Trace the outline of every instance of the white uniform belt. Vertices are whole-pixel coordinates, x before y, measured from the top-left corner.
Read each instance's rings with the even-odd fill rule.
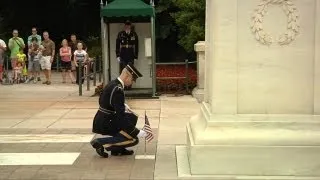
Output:
[[[107,114],[115,114],[115,111],[110,110],[100,107],[99,106],[99,111],[104,113]]]

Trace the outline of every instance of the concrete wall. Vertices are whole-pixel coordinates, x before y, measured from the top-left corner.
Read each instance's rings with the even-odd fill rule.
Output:
[[[238,77],[238,113],[242,113],[249,114],[253,113],[288,114],[312,114],[314,101],[314,81],[316,77],[314,76],[315,60],[315,31],[316,19],[315,14],[316,0],[293,1],[297,8],[300,15],[300,33],[291,44],[282,46],[274,42],[271,46],[262,45],[257,42],[249,27],[251,23],[251,12],[256,8],[260,1],[258,0],[242,0],[238,5],[237,23],[238,27],[237,35],[238,39],[237,51]],[[270,5],[263,19],[263,28],[273,36],[275,40],[280,35],[287,31],[287,17],[280,5]]]
[[[227,0],[223,1],[209,1],[214,6],[219,5],[220,9],[216,9],[208,14],[209,18],[212,23],[208,25],[206,41],[215,42],[207,45],[206,52],[211,51],[205,56],[211,60],[206,66],[211,68],[210,76],[213,83],[206,86],[209,96],[213,95],[210,102],[214,113],[223,114],[312,114],[319,114],[320,110],[319,101],[320,92],[319,61],[319,41],[320,30],[319,1],[315,0],[292,1],[296,7],[299,15],[300,29],[299,33],[293,42],[287,45],[280,45],[276,42],[270,45],[263,45],[256,40],[255,35],[251,32],[252,16],[255,10],[263,0]],[[263,29],[272,36],[274,41],[287,30],[287,15],[279,4],[270,4],[267,9],[262,21]]]

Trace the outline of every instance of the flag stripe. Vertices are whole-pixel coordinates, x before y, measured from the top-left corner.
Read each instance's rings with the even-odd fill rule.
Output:
[[[145,124],[143,128],[143,130],[147,133],[146,140],[148,142],[150,142],[154,137],[151,126],[150,125],[147,115],[145,113]]]

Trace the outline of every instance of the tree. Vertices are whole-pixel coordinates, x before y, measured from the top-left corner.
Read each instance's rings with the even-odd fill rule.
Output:
[[[204,40],[205,38],[205,0],[173,0],[173,5],[178,7],[180,11],[172,13],[171,14],[179,28],[179,39],[178,43],[182,46],[183,46],[188,53],[193,52],[194,46],[194,45],[197,41]]]

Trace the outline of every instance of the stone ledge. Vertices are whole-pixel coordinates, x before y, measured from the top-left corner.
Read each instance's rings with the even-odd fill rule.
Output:
[[[261,142],[251,140],[249,136],[239,140],[234,136],[235,139],[223,139],[219,142],[215,141],[214,133],[208,137],[201,137],[201,140],[194,141],[194,132],[191,131],[190,124],[187,127],[188,152],[191,174],[195,174],[199,175],[203,174],[214,175],[237,175],[241,176],[245,175],[254,176],[258,176],[262,175],[267,176],[294,176],[298,176],[320,177],[320,153],[319,155],[320,147],[319,145],[309,146],[304,145],[289,146],[284,140],[282,146],[280,142],[275,143],[267,138],[260,138]],[[205,138],[207,138],[207,143],[203,143]],[[259,139],[252,135],[252,138]],[[294,138],[290,141],[294,143]],[[242,141],[238,145],[237,141]],[[301,144],[300,140],[297,144]],[[231,143],[228,141],[234,141]]]
[[[222,115],[213,115],[209,113],[210,108],[204,103],[202,103],[199,114],[191,118],[190,123],[190,131],[192,131],[192,137],[196,145],[238,145],[269,146],[271,145],[276,146],[320,146],[320,122],[318,119],[320,116],[302,115]]]
[[[307,177],[299,176],[301,177],[293,176],[256,176],[236,175],[197,175],[191,174],[190,167],[187,150],[188,150],[187,146],[176,146],[177,167],[178,171],[178,179],[199,180],[250,180],[267,180],[265,179],[272,180],[319,180],[320,176],[318,177]],[[214,162],[212,162],[212,166],[214,169]]]

